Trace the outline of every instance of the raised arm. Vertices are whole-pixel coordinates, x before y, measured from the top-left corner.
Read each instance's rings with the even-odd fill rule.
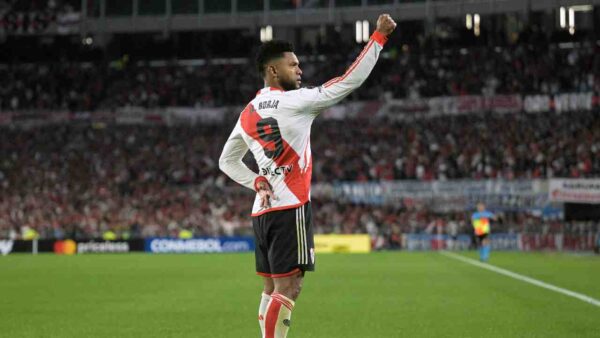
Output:
[[[350,66],[343,75],[333,78],[321,86],[310,89],[303,89],[297,90],[304,104],[311,107],[311,110],[317,113],[330,106],[334,105],[360,86],[367,78],[376,64],[381,50],[386,42],[389,35],[394,31],[396,24],[392,18],[387,14],[381,14],[378,19],[376,31],[371,36],[370,40],[356,59]]]

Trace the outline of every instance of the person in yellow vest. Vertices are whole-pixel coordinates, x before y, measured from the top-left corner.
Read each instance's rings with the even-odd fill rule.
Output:
[[[185,229],[181,229],[178,235],[179,239],[189,239],[193,238],[193,234],[192,231]]]
[[[33,240],[39,237],[39,233],[34,229],[28,226],[24,226],[22,229],[22,234],[23,240]]]
[[[111,230],[106,230],[102,235],[103,240],[108,241],[113,241],[117,239],[117,237],[116,233]]]
[[[490,234],[490,224],[491,220],[495,220],[496,216],[492,213],[486,210],[485,204],[481,203],[478,203],[476,212],[472,214],[471,220],[475,235],[478,239],[479,249],[480,261],[487,262],[489,259],[491,249],[489,236]]]

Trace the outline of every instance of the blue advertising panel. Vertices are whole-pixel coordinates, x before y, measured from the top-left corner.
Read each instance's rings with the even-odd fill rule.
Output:
[[[201,237],[189,239],[163,238],[151,238],[145,239],[145,251],[152,253],[214,253],[237,252],[247,252],[254,251],[254,241],[252,237]]]

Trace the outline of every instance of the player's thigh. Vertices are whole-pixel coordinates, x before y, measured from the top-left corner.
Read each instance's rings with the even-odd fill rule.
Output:
[[[267,278],[270,277],[271,271],[271,267],[269,263],[268,253],[269,249],[268,232],[269,222],[268,215],[261,215],[252,219],[254,235],[255,235],[255,259],[256,269],[257,273]]]
[[[290,274],[296,271],[310,271],[314,270],[314,242],[311,224],[312,216],[310,212],[310,202],[298,208],[286,210],[275,215],[269,231],[270,244],[269,249],[269,262],[272,268],[274,275],[283,274],[281,277],[288,277],[284,274]]]

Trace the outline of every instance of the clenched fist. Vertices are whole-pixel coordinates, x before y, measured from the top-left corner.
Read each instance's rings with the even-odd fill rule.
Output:
[[[378,19],[377,22],[377,26],[376,30],[380,33],[386,36],[387,36],[393,32],[397,25],[394,20],[393,20],[389,14],[381,14]]]

